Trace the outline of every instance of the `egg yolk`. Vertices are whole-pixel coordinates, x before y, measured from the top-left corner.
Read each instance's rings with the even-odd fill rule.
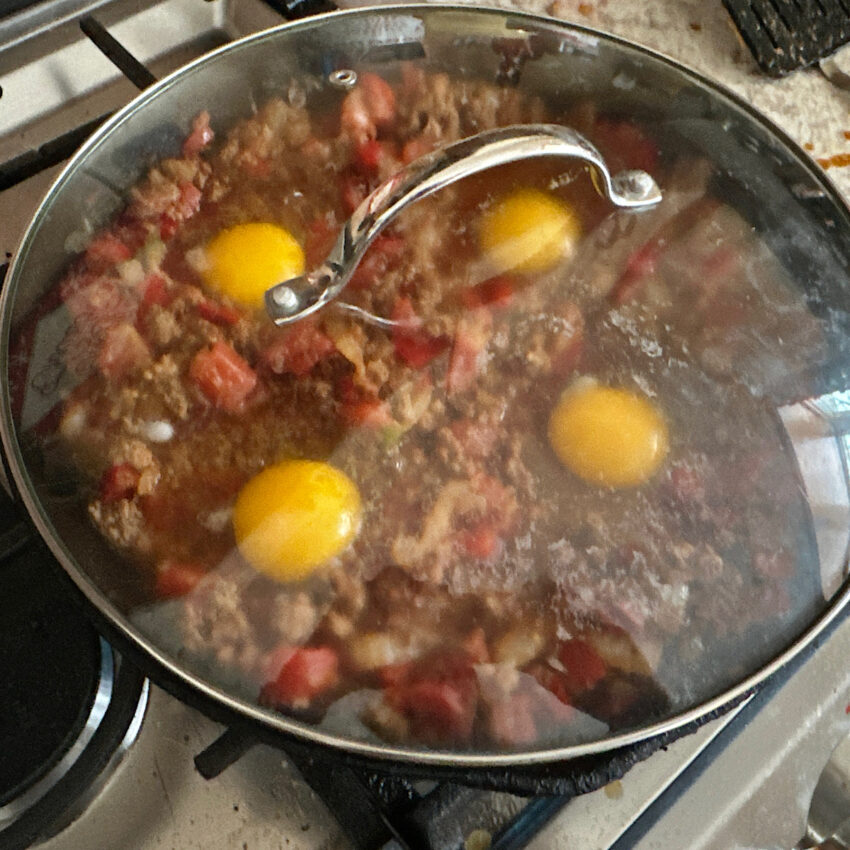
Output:
[[[303,460],[288,460],[267,468],[249,481],[239,493],[234,507],[233,524],[237,545],[244,558],[261,572],[281,581],[293,581],[303,579],[319,566],[342,551],[356,535],[360,524],[361,502],[357,487],[343,472],[324,462]]]
[[[610,388],[590,381],[566,390],[552,412],[548,429],[549,440],[558,457],[566,467],[590,483],[616,488],[635,486],[649,479],[662,463],[668,451],[668,435],[665,421],[654,405],[644,397],[623,389]]]
[[[300,245],[286,229],[271,223],[254,222],[237,225],[219,232],[206,246],[206,266],[203,272],[204,281],[211,288],[248,307],[261,308],[265,291],[276,284],[302,274],[304,270],[304,253]]]
[[[495,204],[483,217],[479,234],[481,250],[499,271],[513,271],[526,273],[546,271],[572,252],[580,234],[579,220],[571,207],[557,197],[535,189],[520,189],[508,195]]]

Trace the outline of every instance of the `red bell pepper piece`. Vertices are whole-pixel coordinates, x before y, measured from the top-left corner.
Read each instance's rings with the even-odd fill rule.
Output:
[[[276,678],[264,686],[261,692],[260,701],[265,704],[285,706],[302,706],[308,704],[317,696],[333,687],[339,679],[339,660],[337,652],[331,647],[302,647],[295,649],[283,665]]]
[[[412,734],[417,738],[428,743],[464,743],[471,737],[478,700],[478,691],[474,672],[470,670],[471,676],[453,679],[429,678],[407,683],[397,688],[391,688],[386,691],[386,699],[389,704],[408,718]]]
[[[409,366],[418,369],[423,368],[435,358],[448,348],[449,340],[445,337],[435,337],[420,328],[415,327],[417,318],[409,298],[401,297],[397,301],[392,314],[393,320],[409,323],[407,327],[396,326],[393,330],[392,337],[396,355]]]
[[[593,647],[584,640],[576,638],[568,640],[562,643],[559,649],[558,658],[565,669],[564,675],[567,687],[572,694],[577,694],[591,688],[606,675],[606,668],[605,663]]]
[[[515,287],[515,280],[507,275],[497,275],[464,290],[461,295],[462,304],[468,309],[476,309],[482,307],[508,307],[513,299]]]
[[[205,299],[197,303],[197,309],[202,318],[215,324],[222,326],[231,326],[237,323],[241,317],[239,311],[232,307],[212,300]]]

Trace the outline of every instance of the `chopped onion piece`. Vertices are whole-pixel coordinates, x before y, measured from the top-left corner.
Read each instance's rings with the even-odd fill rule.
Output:
[[[140,431],[143,436],[152,442],[157,443],[167,442],[173,438],[175,432],[173,425],[169,422],[162,420],[156,420],[142,423]]]

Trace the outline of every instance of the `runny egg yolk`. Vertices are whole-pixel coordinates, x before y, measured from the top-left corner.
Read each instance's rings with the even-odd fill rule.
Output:
[[[668,452],[668,434],[665,421],[655,406],[647,398],[627,390],[603,386],[592,380],[570,388],[561,396],[550,417],[548,431],[550,443],[562,463],[573,472],[590,483],[616,488],[636,486],[648,480],[660,466]]]
[[[203,276],[205,283],[211,288],[248,307],[262,308],[264,292],[275,284],[303,274],[305,261],[303,249],[289,231],[275,224],[258,222],[237,225],[219,232],[208,244],[205,251],[206,261]]]
[[[296,581],[304,578],[327,560],[341,552],[352,540],[358,531],[361,517],[361,501],[357,487],[344,473],[327,463],[305,460],[288,460],[267,468],[248,481],[238,495],[233,511],[233,527],[238,548],[247,561],[259,571],[280,581]]]
[[[546,271],[571,254],[580,234],[580,223],[573,209],[563,201],[555,196],[536,189],[520,189],[504,197],[485,213],[481,223],[479,234],[481,249],[493,265],[501,272],[513,271],[526,273]]]

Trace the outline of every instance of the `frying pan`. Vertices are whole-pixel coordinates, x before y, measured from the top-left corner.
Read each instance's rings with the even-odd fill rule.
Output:
[[[787,136],[730,93],[668,59],[609,36],[530,15],[485,8],[406,6],[335,13],[261,32],[212,52],[149,88],[98,130],[70,161],[41,204],[9,269],[0,307],[4,368],[2,436],[10,477],[36,528],[79,592],[102,631],[156,681],[212,716],[270,743],[329,748],[338,758],[414,775],[451,776],[460,768],[466,777],[485,785],[507,768],[516,771],[515,789],[528,790],[527,777],[548,791],[587,760],[624,751],[647,752],[740,699],[817,637],[841,612],[850,595],[847,583],[848,495],[847,452],[849,333],[847,274],[850,257],[850,218],[845,204],[825,177]],[[792,588],[797,600],[792,613],[750,633],[751,651],[742,659],[734,646],[718,652],[714,684],[662,717],[587,739],[514,751],[425,748],[364,740],[336,733],[262,707],[180,656],[173,643],[142,625],[134,612],[150,601],[126,564],[81,517],[78,493],[63,469],[47,463],[37,448],[37,426],[70,388],[62,371],[49,368],[60,332],[44,307],[55,284],[81,247],[81,237],[101,227],[121,210],[129,190],[158,159],[177,153],[200,107],[209,111],[218,135],[271,96],[286,91],[292,77],[307,74],[320,81],[336,68],[368,68],[390,73],[403,61],[514,86],[556,105],[582,99],[599,102],[607,113],[650,125],[664,155],[697,157],[709,163],[708,192],[734,207],[780,264],[818,324],[822,345],[796,361],[794,374],[774,375],[768,395],[779,410],[775,420],[798,467],[807,520],[798,540],[802,569]],[[24,328],[31,328],[34,315],[41,328],[24,369],[9,356]],[[25,398],[14,398],[8,386],[24,384]]]

